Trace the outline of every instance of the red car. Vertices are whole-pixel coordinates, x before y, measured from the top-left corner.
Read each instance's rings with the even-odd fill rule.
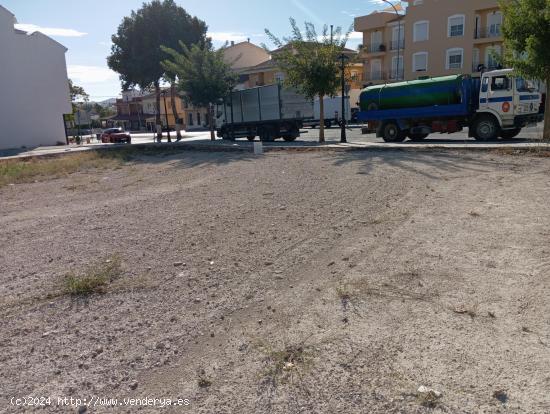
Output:
[[[102,132],[101,139],[101,143],[131,143],[131,136],[129,132],[124,131],[120,128],[110,128]]]

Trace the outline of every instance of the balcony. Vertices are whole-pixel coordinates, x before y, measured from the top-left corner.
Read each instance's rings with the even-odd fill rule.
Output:
[[[365,74],[364,79],[365,82],[374,82],[387,81],[388,79],[388,74],[385,72],[379,71],[375,71],[370,73]]]
[[[502,41],[502,33],[500,25],[493,25],[488,28],[478,28],[474,33],[474,38],[476,41],[476,43],[480,43],[484,41]]]
[[[403,38],[401,41],[393,40],[390,43],[390,51],[403,50],[405,47],[405,43]]]
[[[482,68],[483,71],[490,71],[495,70],[502,69],[502,66],[494,62],[488,63],[489,64],[481,63],[475,63],[475,61],[472,65],[472,73],[480,73]]]
[[[367,54],[385,53],[387,49],[386,45],[383,43],[375,43],[377,44],[372,44],[364,46],[363,48],[363,52]]]

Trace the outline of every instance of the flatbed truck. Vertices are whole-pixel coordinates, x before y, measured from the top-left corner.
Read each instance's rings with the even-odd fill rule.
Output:
[[[300,136],[300,130],[303,126],[305,119],[313,119],[313,102],[291,89],[285,88],[279,84],[264,86],[241,90],[233,91],[224,101],[219,103],[216,108],[216,121],[217,135],[223,139],[232,141],[238,138],[246,137],[249,141],[253,141],[258,135],[263,142],[270,142],[282,137],[286,141],[293,141]]]

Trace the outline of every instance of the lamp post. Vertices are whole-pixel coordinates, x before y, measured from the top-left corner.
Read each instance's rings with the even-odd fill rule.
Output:
[[[170,132],[169,130],[167,105],[166,102],[166,90],[165,90],[161,92],[161,94],[163,97],[165,112],[165,117],[167,132],[167,142],[171,142]]]
[[[346,130],[346,115],[345,106],[346,92],[345,69],[345,61],[350,58],[343,53],[339,56],[341,63],[341,92],[342,96],[341,103],[341,136],[340,143],[347,143]]]
[[[384,2],[390,5],[393,9],[398,17],[398,27],[397,52],[397,61],[396,76],[396,80],[399,80],[400,65],[401,49],[401,20],[402,16],[398,11],[394,4],[392,3],[388,0],[381,0]]]

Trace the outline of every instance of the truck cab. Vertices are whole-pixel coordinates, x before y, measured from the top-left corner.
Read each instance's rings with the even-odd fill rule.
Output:
[[[474,121],[470,130],[470,135],[483,140],[491,140],[500,136],[508,139],[517,135],[523,127],[537,123],[541,96],[536,91],[534,83],[521,77],[514,75],[512,68],[487,72],[482,75],[479,96],[479,106]]]

